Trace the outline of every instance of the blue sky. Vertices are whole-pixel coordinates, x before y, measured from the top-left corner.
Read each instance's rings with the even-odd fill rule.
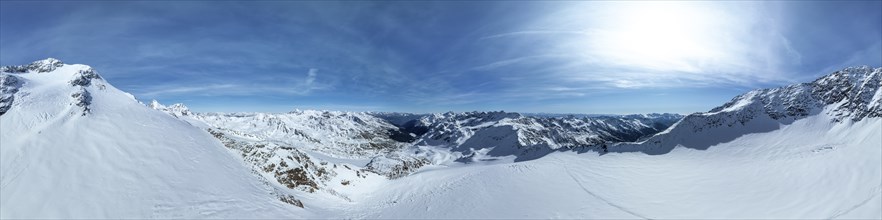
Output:
[[[689,112],[706,111],[746,91],[809,81],[843,67],[859,65],[882,66],[882,1],[678,2],[578,2],[556,1],[475,2],[381,1],[377,2],[187,1],[119,2],[101,1],[1,1],[0,6],[0,65],[17,65],[52,56],[66,62],[93,65],[112,84],[142,100],[158,99],[165,104],[183,102],[196,111],[256,111],[285,112],[295,108],[367,111],[432,112],[487,110],[562,113],[606,113]]]

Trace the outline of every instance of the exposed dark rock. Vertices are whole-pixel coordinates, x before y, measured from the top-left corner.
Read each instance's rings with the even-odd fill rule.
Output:
[[[73,86],[87,86],[91,85],[92,79],[98,79],[102,78],[92,69],[91,68],[84,70],[80,70],[75,74],[73,79],[69,82]]]
[[[15,94],[19,89],[21,85],[20,80],[16,76],[8,74],[0,74],[0,115],[4,114],[11,108],[15,98]]]
[[[54,71],[55,69],[64,65],[64,63],[59,60],[52,58],[47,58],[47,59],[36,61],[30,64],[26,65],[10,66],[6,66],[0,67],[0,72],[15,73],[22,73],[33,72],[42,73]]]
[[[92,99],[91,94],[86,89],[81,87],[80,89],[75,92],[71,94],[71,96],[73,100],[72,104],[76,105],[82,109],[82,115],[84,116],[90,112],[90,106]]]

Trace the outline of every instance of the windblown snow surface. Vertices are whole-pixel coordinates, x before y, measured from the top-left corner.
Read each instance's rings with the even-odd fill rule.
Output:
[[[658,128],[673,116],[657,116],[592,119],[545,119],[507,113],[471,113],[440,115],[386,114],[305,111],[277,114],[255,113],[215,114],[192,113],[183,105],[164,106],[155,101],[146,106],[106,82],[86,65],[69,65],[50,58],[27,66],[4,67],[0,82],[0,158],[0,218],[510,218],[701,219],[715,218],[804,219],[882,219],[882,90],[878,89],[882,68],[850,68],[806,84],[748,93],[706,113],[691,114],[655,136],[634,138]],[[622,142],[624,136],[640,142]]]
[[[21,83],[11,109],[0,117],[0,199],[0,218],[215,218],[223,217],[240,218],[302,216],[306,211],[282,202],[271,195],[272,188],[262,183],[214,138],[204,131],[163,113],[145,107],[128,94],[118,90],[100,78],[82,78],[80,72],[92,70],[88,66],[58,64],[57,70],[6,75],[18,78]],[[89,101],[78,107],[79,101],[71,94],[83,94],[85,90]],[[84,79],[89,83],[77,81]]]

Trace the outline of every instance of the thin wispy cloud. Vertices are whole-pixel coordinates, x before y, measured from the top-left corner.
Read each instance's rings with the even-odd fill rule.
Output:
[[[607,113],[656,111],[658,106],[684,106],[678,112],[704,111],[742,91],[809,80],[843,67],[855,65],[882,65],[880,2],[517,2],[284,2],[125,2],[87,1],[42,3],[5,0],[0,8],[0,63],[6,65],[22,64],[47,57],[57,57],[68,63],[92,64],[111,83],[143,100],[158,99],[164,103],[186,101],[196,110],[248,111],[257,109],[283,112],[294,108],[347,106],[359,109],[424,112],[486,110]],[[623,100],[643,101],[647,106],[608,107]],[[647,93],[664,93],[665,102],[646,100]],[[713,100],[702,106],[692,104],[696,99]],[[221,108],[223,102],[243,109]],[[850,17],[827,11],[849,12]]]

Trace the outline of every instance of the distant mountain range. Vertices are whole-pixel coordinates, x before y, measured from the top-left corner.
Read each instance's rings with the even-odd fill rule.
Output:
[[[685,115],[662,113],[626,115],[553,114],[524,114],[505,112],[471,112],[426,114],[297,110],[286,113],[206,113],[190,111],[184,104],[141,103],[133,96],[115,88],[89,66],[65,63],[52,58],[25,65],[0,67],[0,218],[429,218],[447,216],[454,218],[745,218],[757,217],[806,218],[882,218],[882,112],[882,68],[850,67],[819,78],[813,82],[751,91],[707,112]],[[681,212],[684,207],[694,208],[693,212]]]

